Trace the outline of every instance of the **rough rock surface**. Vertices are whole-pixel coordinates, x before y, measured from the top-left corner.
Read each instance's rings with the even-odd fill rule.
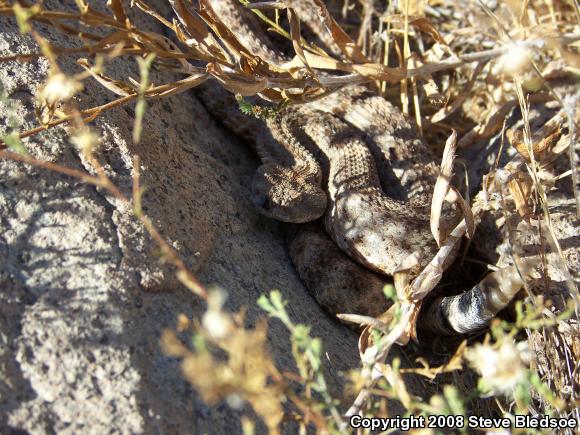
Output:
[[[198,299],[178,284],[170,267],[158,263],[154,246],[130,213],[102,190],[58,174],[10,161],[0,160],[0,380],[0,432],[61,433],[206,433],[240,432],[238,414],[224,405],[208,408],[180,375],[178,361],[162,355],[158,340],[164,328],[173,326],[179,313],[199,317],[204,308]],[[264,218],[251,208],[249,198],[250,179],[258,163],[242,144],[216,123],[190,93],[148,103],[141,144],[132,144],[133,106],[127,106],[106,112],[91,124],[101,136],[102,147],[97,156],[111,178],[127,196],[131,193],[132,158],[136,153],[141,159],[142,184],[148,188],[144,197],[144,210],[205,285],[216,283],[229,292],[228,310],[248,307],[248,323],[252,324],[261,313],[254,301],[272,288],[281,289],[293,321],[312,324],[314,335],[324,337],[331,379],[339,387],[338,372],[358,365],[355,334],[326,316],[303,287],[289,260],[279,224]],[[0,64],[0,79],[10,98],[21,103],[16,111],[22,130],[38,125],[32,111],[39,85],[48,73],[48,63],[42,59],[23,64],[14,62]],[[69,143],[66,128],[59,127],[25,140],[25,147],[33,156],[82,170],[90,169],[78,150]],[[39,51],[33,39],[20,35],[13,19],[0,18],[0,56]],[[269,341],[272,353],[282,369],[292,369],[287,331],[272,320]],[[86,81],[84,91],[76,98],[81,109],[109,102],[114,96],[91,79]],[[115,78],[139,77],[133,60],[117,60],[106,72]],[[39,31],[57,45],[70,46],[70,41],[39,25]],[[82,71],[70,58],[58,60],[64,72],[75,73]],[[5,130],[11,110],[0,104],[0,130]],[[172,79],[167,72],[156,72],[151,79],[158,84]],[[50,2],[51,6],[65,5],[72,8],[71,2]]]

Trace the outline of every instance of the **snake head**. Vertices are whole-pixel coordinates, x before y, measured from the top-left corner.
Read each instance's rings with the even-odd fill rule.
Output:
[[[327,195],[311,178],[307,178],[298,171],[291,168],[282,167],[269,164],[265,164],[259,167],[253,179],[251,197],[253,203],[263,215],[280,221],[292,223],[303,223],[315,220],[324,214],[327,204]]]

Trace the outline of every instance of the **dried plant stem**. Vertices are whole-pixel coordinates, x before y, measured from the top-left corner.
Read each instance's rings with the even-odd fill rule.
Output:
[[[474,53],[465,54],[458,56],[454,56],[439,62],[412,70],[408,71],[408,76],[413,77],[424,75],[426,70],[432,73],[437,72],[458,67],[465,63],[482,62],[490,60],[501,56],[509,52],[510,47],[506,46],[501,48],[486,50]],[[546,39],[534,39],[525,41],[517,42],[520,47],[530,49],[542,49],[546,44]],[[569,44],[580,40],[580,34],[565,34],[558,38],[558,41],[564,44]]]
[[[391,331],[382,341],[383,348],[375,353],[368,361],[364,361],[365,366],[362,373],[367,377],[367,384],[361,391],[345,415],[347,418],[354,415],[361,415],[364,407],[377,381],[384,376],[382,371],[376,368],[384,363],[393,344],[400,340],[406,341],[407,328],[420,306],[421,301],[438,283],[442,274],[441,264],[445,263],[447,258],[454,252],[455,248],[467,231],[469,226],[467,220],[463,219],[453,230],[432,260],[410,285],[409,291],[413,296],[413,300],[401,303],[402,313],[397,324],[392,327]],[[473,219],[478,221],[482,213],[487,191],[481,190],[476,197],[472,209]]]
[[[377,349],[375,345],[368,349],[365,355],[370,351],[376,354],[368,356],[368,361],[363,361],[364,365],[361,374],[367,378],[367,383],[361,390],[353,403],[344,415],[346,419],[341,426],[341,430],[346,430],[348,418],[355,415],[363,415],[363,409],[369,398],[373,389],[380,378],[384,376],[383,371],[378,367],[385,361],[392,346],[396,341],[406,333],[407,326],[411,321],[417,307],[417,303],[413,302],[409,303],[403,303],[401,309],[402,313],[397,323],[386,337],[381,340],[381,349]]]
[[[5,150],[0,150],[0,157],[14,161],[18,161],[42,168],[81,180],[82,181],[100,187],[106,187],[101,179],[81,171],[66,167],[50,162],[36,159],[30,156],[16,153]]]
[[[137,94],[132,94],[94,108],[85,110],[80,112],[85,121],[93,121],[102,111],[123,105],[137,98]],[[35,135],[50,128],[72,121],[78,117],[79,113],[72,113],[62,118],[49,122],[44,125],[19,133],[19,138],[21,139]],[[0,150],[6,149],[6,145],[0,142]]]
[[[106,54],[114,53],[120,56],[127,55],[146,55],[151,52],[140,48],[132,48],[126,47],[119,51],[118,48],[114,47],[103,48],[92,45],[84,45],[84,46],[72,48],[66,48],[51,46],[52,53],[56,55],[72,55],[85,53],[96,54]],[[16,61],[25,62],[31,61],[38,58],[45,57],[44,53],[38,52],[31,52],[33,53],[20,54],[0,57],[0,62]],[[189,58],[190,56],[184,53],[164,51],[161,57],[166,58],[180,59]]]
[[[48,122],[44,125],[19,133],[20,139],[32,136],[48,129],[77,119],[80,114],[84,122],[88,122],[92,121],[104,111],[124,105],[138,98],[138,93],[133,93],[122,97],[100,106],[78,112],[80,113],[75,112],[56,120]],[[149,88],[144,94],[150,98],[157,98],[169,96],[174,94],[196,86],[210,76],[203,74],[196,76],[191,76],[185,79],[172,83]],[[5,149],[6,145],[0,142],[0,150]]]
[[[564,108],[567,116],[570,140],[569,150],[569,157],[571,168],[572,184],[576,205],[576,214],[577,218],[580,218],[580,166],[577,160],[578,147],[576,122],[575,121],[575,110],[577,99],[577,97],[568,99],[565,101]]]

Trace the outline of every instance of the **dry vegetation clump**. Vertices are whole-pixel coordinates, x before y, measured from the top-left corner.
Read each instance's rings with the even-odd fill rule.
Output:
[[[367,325],[359,343],[363,368],[350,374],[350,391],[356,398],[346,413],[388,416],[387,399],[399,401],[409,414],[489,415],[494,410],[505,416],[545,414],[579,419],[580,355],[578,316],[578,254],[565,254],[552,216],[553,192],[568,205],[566,219],[573,224],[580,214],[578,155],[578,70],[580,66],[580,12],[577,2],[560,0],[454,2],[445,0],[384,2],[360,0],[309,3],[322,16],[328,48],[308,38],[308,23],[301,23],[291,1],[259,3],[253,10],[272,32],[287,40],[295,59],[284,66],[266,62],[239,42],[205,0],[193,5],[184,0],[173,0],[174,19],[165,18],[145,0],[108,0],[108,13],[98,12],[83,0],[76,0],[77,10],[50,10],[40,3],[0,0],[0,15],[15,17],[22,32],[30,34],[38,42],[39,52],[0,59],[24,61],[46,56],[52,67],[38,102],[38,128],[19,132],[16,122],[1,134],[0,157],[24,162],[75,177],[103,188],[130,206],[176,270],[179,280],[209,305],[203,319],[179,319],[177,331],[193,331],[192,346],[185,345],[174,332],[165,332],[162,342],[167,353],[182,358],[184,375],[210,404],[225,400],[234,408],[247,401],[273,434],[288,420],[324,432],[339,432],[345,425],[346,397],[332,398],[323,374],[322,341],[309,335],[309,327],[292,323],[276,291],[258,302],[268,315],[283,322],[290,331],[297,373],[280,373],[265,346],[266,323],[247,330],[242,315],[225,312],[220,292],[207,292],[142,211],[139,173],[135,173],[133,198],[125,197],[106,175],[99,162],[98,140],[88,124],[104,111],[126,104],[136,104],[133,141],[141,139],[146,102],[189,90],[210,79],[241,97],[255,95],[276,104],[297,104],[320,97],[350,83],[367,83],[379,93],[399,101],[403,111],[413,118],[428,142],[443,155],[442,173],[433,205],[432,222],[434,237],[438,237],[438,211],[450,189],[466,217],[444,242],[436,259],[411,283],[403,273],[396,278],[396,288],[385,292],[395,300],[389,319],[355,319]],[[503,238],[502,258],[490,262],[523,257],[525,237],[540,234],[540,278],[516,266],[508,270],[513,276],[525,275],[525,295],[513,307],[512,322],[495,321],[485,339],[464,341],[438,367],[431,367],[422,359],[413,370],[384,362],[393,343],[405,344],[416,337],[414,324],[422,301],[440,280],[442,260],[466,234],[471,236],[485,212],[491,212]],[[92,175],[34,158],[27,153],[23,139],[66,122],[73,125],[73,139],[94,167]],[[76,107],[74,95],[82,91],[82,81],[93,78],[118,97],[93,109]],[[104,67],[115,59],[128,56],[137,59],[141,80],[120,80],[105,76]],[[405,386],[404,373],[413,372],[437,383],[440,393],[426,399],[412,395]],[[74,48],[56,47],[34,29],[35,23],[51,26],[79,42]],[[135,27],[130,17],[146,13],[164,25],[174,38]],[[154,66],[184,73],[182,80],[160,84],[149,83],[149,70]],[[76,56],[80,73],[66,76],[57,65],[58,56]],[[479,157],[494,140],[497,145],[488,161]],[[254,113],[263,109],[241,101],[241,109]],[[251,433],[255,422],[244,420],[244,429]],[[562,278],[557,283],[549,274],[553,268]],[[476,405],[481,397],[489,398],[484,406]],[[454,172],[456,188],[448,183]],[[2,103],[11,104],[3,92]]]

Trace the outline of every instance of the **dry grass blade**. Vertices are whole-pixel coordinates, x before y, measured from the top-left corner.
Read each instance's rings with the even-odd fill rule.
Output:
[[[485,66],[485,62],[479,62],[473,72],[469,81],[466,85],[462,91],[455,99],[452,104],[441,109],[433,115],[431,116],[430,121],[432,123],[437,123],[442,121],[458,109],[468,97],[470,91],[475,83],[477,78]]]
[[[277,1],[275,2],[261,2],[248,4],[248,7],[255,10],[266,9],[286,9],[290,30],[289,36],[298,59],[300,60],[300,66],[304,66],[311,77],[315,78],[316,74],[310,66],[303,47],[302,44],[302,40],[300,28],[300,19],[295,9],[291,7],[291,3]],[[286,69],[289,65],[285,65]]]
[[[537,201],[541,207],[547,228],[549,237],[547,237],[553,251],[558,254],[559,269],[566,278],[566,285],[575,302],[577,311],[580,306],[580,292],[573,278],[569,267],[562,250],[560,242],[556,236],[551,214],[548,205],[548,200],[546,191],[539,179],[538,173],[539,167],[534,157],[531,128],[529,121],[529,102],[525,98],[520,76],[516,75],[514,78],[514,83],[524,123],[524,132],[523,137],[527,150],[527,154],[530,158],[531,162],[527,167],[535,188],[535,192],[537,196]]]
[[[153,17],[168,28],[173,28],[172,23],[167,20],[163,16],[148,5],[142,0],[133,0],[135,6],[136,6],[141,10],[147,14]]]
[[[400,341],[404,342],[410,340],[407,329],[418,309],[418,305],[411,303],[403,303],[400,308],[400,316],[397,322],[386,336],[381,339],[380,348],[377,344],[369,345],[370,332],[367,327],[361,335],[359,339],[359,352],[364,365],[363,372],[366,379],[366,385],[360,392],[351,406],[345,414],[345,421],[341,427],[341,431],[347,429],[346,422],[352,415],[363,415],[363,410],[370,396],[370,392],[378,380],[385,376],[381,365],[385,360],[391,348],[396,342]]]
[[[309,65],[302,47],[301,42],[300,21],[297,14],[295,10],[291,8],[287,8],[287,12],[290,28],[290,34],[292,42],[293,47],[297,55],[303,63],[309,73],[312,77],[316,77],[315,73]]]
[[[389,325],[382,321],[368,316],[353,314],[337,314],[337,318],[343,321],[349,322],[363,327],[368,327],[382,331],[387,333]]]
[[[428,18],[421,16],[411,15],[406,18],[408,18],[408,24],[415,27],[424,32],[430,35],[435,41],[441,43],[439,44],[447,45],[445,39],[440,33],[432,22]],[[388,23],[395,24],[404,24],[405,20],[405,16],[402,16],[398,14],[391,14],[383,20]]]
[[[573,188],[576,204],[576,214],[577,218],[580,218],[580,159],[577,157],[580,152],[578,149],[580,146],[580,142],[576,138],[578,137],[577,124],[577,109],[576,109],[578,101],[577,96],[574,98],[570,98],[565,101],[565,109],[568,120],[569,136],[570,136],[569,157],[571,167]]]
[[[401,373],[413,373],[418,374],[427,378],[433,381],[440,373],[450,372],[462,369],[463,354],[467,348],[467,340],[463,340],[457,348],[455,352],[448,362],[443,365],[436,367],[430,367],[426,360],[423,358],[418,358],[416,361],[423,366],[418,368],[401,369]]]
[[[440,93],[437,85],[432,76],[428,74],[422,78],[424,81],[421,86],[430,103],[434,105],[442,105],[445,100],[444,96]],[[421,131],[423,127],[420,106],[418,98],[417,85],[417,80],[413,79],[414,98],[416,119],[417,125],[420,127]],[[408,66],[410,70],[414,70],[423,65],[423,62],[416,53],[411,53],[408,57]]]
[[[391,83],[397,83],[408,75],[405,68],[390,67],[380,64],[370,63],[358,64],[341,62],[327,56],[322,56],[308,51],[304,51],[304,55],[307,63],[310,67],[314,68],[353,73],[358,77],[357,83],[364,81],[379,80]],[[305,66],[303,60],[297,57],[290,62],[284,65],[285,68],[300,67]],[[338,81],[340,77],[333,78]],[[319,81],[324,79],[319,77]],[[332,78],[326,78],[327,81]]]
[[[455,157],[455,153],[457,142],[457,132],[454,130],[447,140],[446,143],[440,168],[440,173],[438,177],[434,188],[431,208],[430,223],[431,231],[438,245],[441,246],[442,237],[444,236],[441,232],[441,212],[445,198],[449,189],[450,181],[453,175],[453,165]]]
[[[152,98],[162,98],[181,93],[185,91],[193,88],[199,85],[207,80],[210,76],[205,71],[201,71],[191,75],[185,79],[174,82],[171,86],[159,87],[155,93],[150,90],[145,93]]]
[[[125,97],[136,93],[138,89],[125,83],[108,77],[100,73],[95,72],[93,68],[89,64],[87,59],[78,59],[76,63],[81,66],[97,81],[104,87],[112,92],[117,95]]]
[[[461,138],[458,143],[458,147],[463,149],[467,148],[474,143],[491,137],[501,130],[505,118],[511,109],[515,106],[515,102],[511,102],[504,105],[499,111],[495,113],[484,123],[476,126]]]
[[[319,0],[313,0],[319,10],[318,12],[326,27],[329,31],[334,41],[341,50],[345,58],[356,63],[367,63],[369,62],[367,58],[356,44],[350,37],[334,19],[328,11],[323,1]]]
[[[239,58],[245,58],[257,62],[255,55],[240,43],[233,33],[230,30],[221,20],[215,12],[207,0],[200,0],[200,7],[197,12],[203,20],[215,33],[221,42],[226,45],[228,49],[232,52]],[[202,27],[202,23],[196,19],[194,23],[191,24],[195,33],[191,36],[197,41],[195,34],[202,31],[198,27]],[[212,43],[214,39],[208,36],[209,50],[212,55],[213,50],[222,50],[219,46],[215,47]],[[203,25],[203,32],[208,33]]]
[[[562,125],[565,117],[563,108],[531,136],[531,147],[533,155],[533,160],[542,163],[551,160],[565,149],[565,143],[569,144],[569,140],[565,141],[561,141],[562,137]],[[527,162],[531,162],[532,160],[527,147],[523,131],[510,129],[506,135],[511,145],[515,147],[519,153]]]
[[[469,204],[454,186],[450,186],[450,191],[449,193],[453,200],[459,207],[466,222],[466,238],[472,238],[475,232],[476,226],[475,219],[471,208]]]
[[[257,94],[267,88],[268,83],[266,78],[251,76],[241,76],[234,73],[229,73],[225,71],[217,64],[209,64],[207,68],[208,73],[218,80],[219,83],[226,89],[235,94],[239,94],[243,96],[249,96]]]
[[[182,0],[171,0],[170,2],[174,11],[182,24],[189,35],[189,40],[184,42],[195,41],[195,48],[201,52],[208,59],[213,59],[229,62],[229,58],[216,39],[207,29],[208,19],[211,23],[215,22],[211,18],[215,15],[207,2],[200,2],[200,7],[199,16],[190,12]],[[229,32],[227,41],[233,40],[232,45],[237,48],[242,47]],[[225,32],[224,26],[219,26],[220,29]]]
[[[528,219],[532,216],[532,211],[528,204],[532,190],[532,181],[521,172],[517,172],[508,183],[508,188],[512,196],[516,209],[522,218]]]
[[[409,300],[420,301],[437,285],[441,278],[443,273],[442,265],[448,262],[448,258],[454,251],[457,245],[468,231],[470,225],[469,220],[475,225],[479,219],[483,211],[483,207],[489,194],[485,188],[479,192],[474,201],[469,219],[464,218],[451,232],[447,237],[437,253],[431,261],[413,281],[407,290]]]
[[[113,12],[116,20],[121,23],[126,22],[127,22],[127,16],[121,1],[119,0],[107,0],[107,5]]]

